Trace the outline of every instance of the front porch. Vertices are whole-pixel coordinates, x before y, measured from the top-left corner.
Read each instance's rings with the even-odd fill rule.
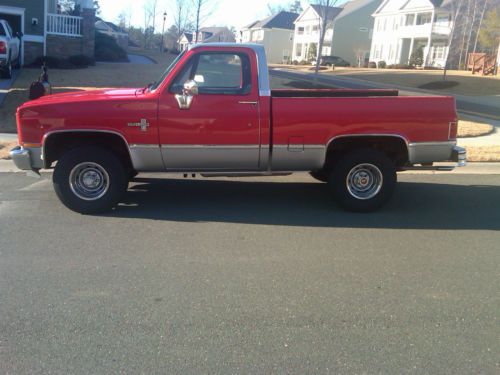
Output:
[[[404,38],[399,40],[399,55],[397,58],[397,64],[408,65],[412,62],[412,55],[414,54],[418,55],[417,51],[421,49],[421,63],[417,64],[422,67],[444,68],[448,52],[448,41],[444,39],[414,38]]]

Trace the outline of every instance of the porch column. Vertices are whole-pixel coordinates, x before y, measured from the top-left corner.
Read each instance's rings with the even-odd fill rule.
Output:
[[[412,38],[410,43],[409,54],[407,58],[406,64],[408,64],[410,60],[412,52],[413,52],[414,42],[414,38]]]

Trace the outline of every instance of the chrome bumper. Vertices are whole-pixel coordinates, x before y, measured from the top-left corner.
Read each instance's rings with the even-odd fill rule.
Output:
[[[458,146],[454,146],[452,152],[452,161],[457,162],[458,167],[463,167],[467,165],[467,153],[466,149]]]
[[[436,162],[456,162],[458,167],[461,167],[466,165],[467,154],[465,149],[456,145],[456,141],[449,141],[445,142],[431,142],[413,143],[409,144],[409,165],[420,164],[430,164]]]
[[[41,158],[41,148],[25,148],[18,146],[10,151],[10,156],[18,169],[29,171],[37,171],[43,168],[43,161]]]

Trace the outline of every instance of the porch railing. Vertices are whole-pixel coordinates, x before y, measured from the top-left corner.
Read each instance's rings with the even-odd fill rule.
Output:
[[[66,36],[81,37],[82,35],[82,17],[57,14],[47,13],[47,34],[53,34]]]

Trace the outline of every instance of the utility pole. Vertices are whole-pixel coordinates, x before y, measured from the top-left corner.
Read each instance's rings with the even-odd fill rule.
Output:
[[[163,19],[162,34],[160,50],[162,54],[164,50],[164,33],[165,25],[167,14],[166,10],[163,15]]]

